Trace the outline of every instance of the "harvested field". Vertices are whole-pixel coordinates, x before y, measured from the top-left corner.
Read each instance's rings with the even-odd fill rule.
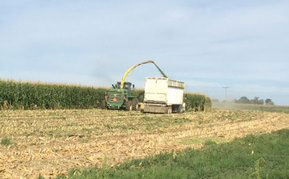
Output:
[[[69,170],[73,168],[98,167],[115,165],[127,160],[142,158],[168,151],[179,151],[189,147],[200,148],[207,140],[212,140],[218,143],[228,142],[236,138],[240,138],[250,134],[257,134],[268,133],[285,128],[289,128],[289,114],[279,113],[240,111],[229,111],[219,110],[208,112],[165,115],[142,114],[137,112],[132,112],[97,110],[47,110],[25,111],[0,111],[0,139],[7,142],[1,142],[0,149],[0,178],[8,178],[25,177],[29,178],[41,175],[45,177],[51,177],[61,175],[66,175]]]

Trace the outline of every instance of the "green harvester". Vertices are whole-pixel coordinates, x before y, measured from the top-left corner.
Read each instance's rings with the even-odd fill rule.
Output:
[[[167,77],[163,71],[158,67],[154,61],[149,60],[138,64],[128,69],[122,78],[121,82],[117,82],[114,86],[113,84],[111,89],[106,93],[105,98],[105,107],[108,109],[112,109],[117,110],[121,109],[128,110],[137,110],[138,108],[138,104],[139,100],[142,100],[143,96],[138,96],[136,90],[135,92],[135,87],[132,83],[128,82],[126,82],[126,80],[129,74],[136,68],[145,64],[149,64],[150,63],[155,65],[155,66],[166,79]]]
[[[117,84],[113,85],[112,84],[112,89],[109,90],[106,94],[105,99],[106,103],[106,107],[109,109],[117,110],[122,109],[132,111],[132,110],[136,110],[138,105],[138,98],[137,94],[135,90],[135,86],[131,83],[129,82],[125,82],[123,88],[121,88],[121,82],[117,82]]]

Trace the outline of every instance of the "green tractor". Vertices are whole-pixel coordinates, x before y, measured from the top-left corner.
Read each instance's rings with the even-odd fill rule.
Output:
[[[126,80],[129,74],[136,68],[145,64],[150,64],[148,63],[154,64],[159,71],[160,71],[163,76],[163,77],[167,78],[167,77],[163,71],[156,65],[154,61],[146,61],[131,67],[131,68],[128,69],[122,78],[121,82],[117,82],[114,86],[113,84],[111,89],[106,93],[105,98],[105,102],[104,107],[108,109],[119,110],[119,109],[130,110],[138,110],[138,103],[139,101],[143,101],[143,94],[138,95],[136,91],[135,92],[135,87],[132,83],[128,82],[126,82]]]
[[[137,110],[138,104],[138,96],[135,90],[135,86],[131,83],[129,82],[125,82],[123,88],[121,88],[121,82],[117,82],[117,84],[113,85],[112,84],[112,89],[109,90],[106,94],[105,99],[106,103],[106,107],[109,109],[118,110],[120,109],[132,111],[133,110]]]

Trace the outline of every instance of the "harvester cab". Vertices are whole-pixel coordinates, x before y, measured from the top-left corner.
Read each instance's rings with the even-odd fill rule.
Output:
[[[135,85],[129,82],[125,82],[124,85],[124,89],[129,90],[131,90],[135,88]],[[112,87],[114,89],[121,89],[121,82],[117,82],[114,86],[113,84]]]

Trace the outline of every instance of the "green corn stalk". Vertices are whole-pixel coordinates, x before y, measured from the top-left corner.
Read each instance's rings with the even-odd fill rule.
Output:
[[[101,108],[104,101],[105,92],[109,89],[101,88],[86,87],[63,85],[54,85],[34,83],[23,83],[11,81],[6,81],[0,80],[0,108],[3,108],[4,105],[8,106],[13,109],[74,109]],[[189,93],[184,95],[184,101],[186,104],[188,110],[197,111],[203,111],[211,108],[212,104],[210,98],[206,96],[198,94],[193,94]],[[139,101],[141,102],[144,94],[144,90],[136,90],[139,97]]]

